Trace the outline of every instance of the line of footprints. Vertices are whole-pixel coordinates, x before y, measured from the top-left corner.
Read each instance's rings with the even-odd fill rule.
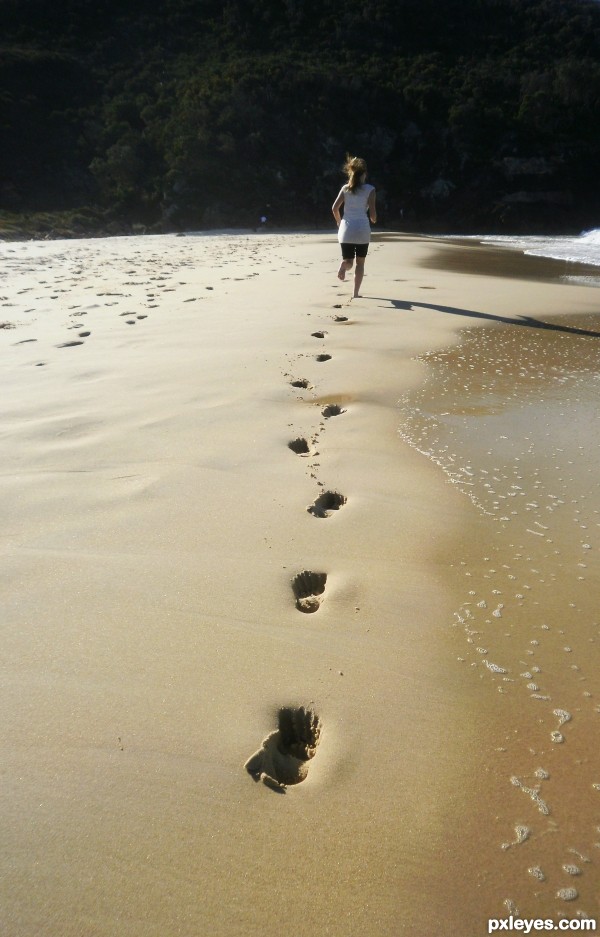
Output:
[[[288,786],[300,783],[307,777],[309,761],[316,755],[322,728],[319,717],[311,707],[282,707],[278,713],[278,728],[264,739],[259,749],[249,758],[244,767],[256,782],[261,781],[271,789],[284,794]],[[327,579],[327,573],[303,570],[292,579],[291,584],[297,610],[307,614],[316,612],[322,603]],[[323,490],[307,509],[315,518],[326,519],[345,504],[348,499],[336,490]],[[314,454],[308,440],[303,437],[297,437],[288,443],[289,450],[303,458]],[[322,409],[321,413],[325,421],[346,412],[339,403],[329,403]],[[292,379],[289,384],[295,388],[307,390],[313,387],[307,379]],[[332,355],[321,353],[314,359],[320,363],[331,360]],[[327,333],[323,331],[312,332],[312,338],[324,339]],[[347,316],[335,315],[333,321],[342,322],[347,321]],[[316,444],[316,435],[311,442]],[[324,483],[317,482],[322,488]]]
[[[292,579],[292,588],[298,610],[305,613],[315,613],[322,603],[327,577],[327,573],[304,570]],[[316,518],[327,518],[335,511],[339,510],[347,501],[346,497],[337,490],[323,490],[307,509]],[[302,436],[289,441],[288,446],[292,452],[303,457],[307,457],[313,454],[308,440]],[[341,404],[333,402],[324,406],[321,413],[325,421],[345,413]],[[305,379],[291,379],[290,384],[293,388],[312,389],[310,382]],[[331,354],[321,353],[314,358],[319,363],[331,360]],[[312,332],[312,337],[322,339],[328,334],[324,331]],[[336,315],[333,321],[348,321],[346,316]],[[317,443],[318,433],[312,439],[313,446]],[[324,487],[322,482],[316,482],[319,486]],[[310,468],[316,468],[316,463]]]

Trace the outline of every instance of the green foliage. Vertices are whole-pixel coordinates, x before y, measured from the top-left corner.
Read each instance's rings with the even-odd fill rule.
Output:
[[[348,149],[366,157],[379,192],[382,221],[394,224],[401,216],[420,227],[488,228],[506,225],[537,228],[596,225],[600,203],[597,170],[600,154],[600,4],[594,0],[409,0],[369,0],[343,9],[330,0],[127,0],[1,0],[0,125],[5,143],[0,152],[0,209],[20,212],[54,210],[94,203],[118,217],[166,227],[220,224],[253,224],[264,211],[274,224],[330,224],[329,207],[342,181],[339,168]],[[503,208],[519,191],[529,193],[516,214]],[[543,192],[563,193],[561,198],[545,205]]]

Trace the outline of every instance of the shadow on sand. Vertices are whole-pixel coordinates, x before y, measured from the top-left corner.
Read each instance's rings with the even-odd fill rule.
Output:
[[[398,300],[387,297],[369,297],[369,298],[386,302],[399,311],[407,311],[415,307],[420,307],[447,314],[456,315],[468,318],[474,318],[501,323],[507,325],[513,325],[539,329],[549,330],[588,337],[600,338],[600,332],[587,330],[558,324],[545,322],[529,316],[506,317],[482,312],[454,307],[426,303],[418,301]]]

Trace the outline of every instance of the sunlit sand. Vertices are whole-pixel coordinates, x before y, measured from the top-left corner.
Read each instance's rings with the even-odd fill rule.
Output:
[[[3,470],[0,485],[2,532],[4,831],[2,845],[2,932],[12,937],[281,936],[441,937],[483,935],[489,917],[599,917],[600,805],[599,527],[598,446],[600,290],[561,283],[552,264],[522,276],[518,255],[504,250],[510,276],[485,269],[485,249],[402,235],[379,236],[371,245],[360,299],[338,280],[336,236],[258,234],[2,244]]]

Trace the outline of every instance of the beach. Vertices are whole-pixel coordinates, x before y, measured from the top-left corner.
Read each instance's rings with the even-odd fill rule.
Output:
[[[4,937],[110,937],[332,935],[336,937],[479,937],[491,918],[600,918],[600,621],[598,610],[600,491],[597,482],[600,290],[562,279],[564,264],[495,247],[386,232],[373,237],[360,299],[334,276],[339,263],[336,235],[263,232],[0,244],[4,273],[1,299],[3,473],[0,484],[2,527],[2,750],[5,784],[0,922]]]

